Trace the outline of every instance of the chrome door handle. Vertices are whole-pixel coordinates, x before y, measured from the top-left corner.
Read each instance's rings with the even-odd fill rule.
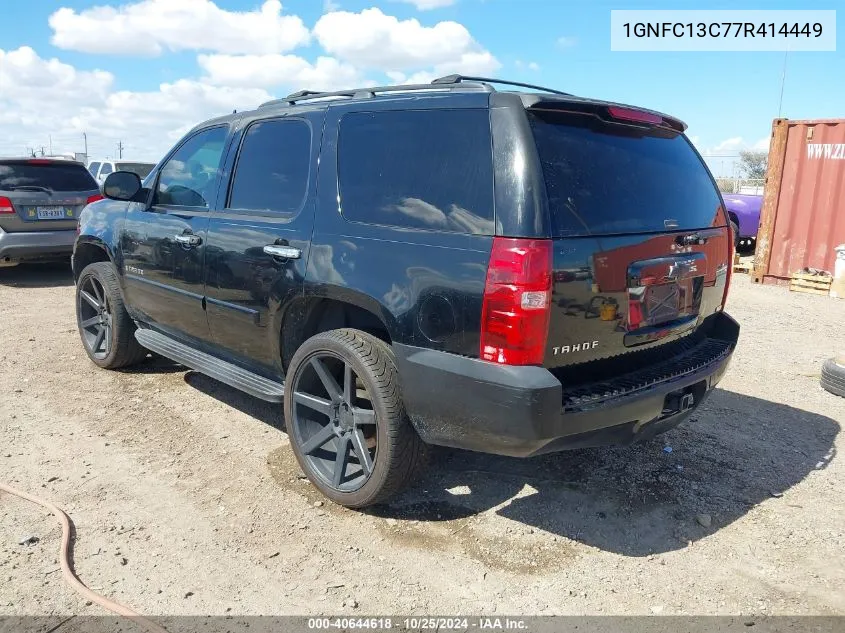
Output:
[[[282,259],[299,259],[301,256],[301,250],[297,248],[283,245],[268,245],[263,247],[263,252],[274,257]]]
[[[202,238],[199,236],[191,234],[180,234],[174,236],[174,240],[178,243],[185,246],[196,246],[202,243]]]

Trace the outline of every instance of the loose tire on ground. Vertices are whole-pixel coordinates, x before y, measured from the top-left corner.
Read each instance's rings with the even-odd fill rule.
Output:
[[[284,416],[293,451],[304,473],[323,494],[336,503],[351,508],[361,508],[386,502],[410,482],[424,464],[427,450],[407,417],[402,400],[399,378],[390,346],[372,335],[353,329],[339,329],[318,334],[307,340],[296,352],[290,362],[285,383]]]
[[[820,382],[822,387],[829,392],[839,396],[845,397],[845,365],[837,363],[837,359],[829,359],[823,364]],[[845,358],[840,359],[845,361]]]
[[[146,357],[147,352],[137,341],[134,336],[136,327],[125,307],[114,267],[110,262],[96,262],[85,267],[79,276],[76,287],[76,313],[79,333],[85,350],[90,359],[101,368],[116,369],[136,364]]]

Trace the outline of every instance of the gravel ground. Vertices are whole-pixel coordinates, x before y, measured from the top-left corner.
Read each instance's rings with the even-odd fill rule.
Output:
[[[437,451],[427,475],[388,508],[364,514],[326,504],[300,473],[288,445],[280,408],[251,398],[193,372],[158,359],[126,372],[101,371],[86,359],[74,324],[72,279],[64,268],[19,267],[0,271],[0,481],[55,501],[71,515],[76,529],[75,566],[84,583],[147,614],[706,614],[845,614],[845,468],[836,454],[841,447],[845,400],[822,391],[818,383],[822,360],[845,348],[845,302],[754,285],[738,274],[728,308],[744,327],[739,347],[724,381],[692,421],[649,443],[627,448],[582,450],[523,461],[448,450]],[[101,614],[64,584],[57,560],[60,529],[51,517],[33,505],[0,493],[0,615]],[[39,539],[29,546],[17,543],[29,535]]]

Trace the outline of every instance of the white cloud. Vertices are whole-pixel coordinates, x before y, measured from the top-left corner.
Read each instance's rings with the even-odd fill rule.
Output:
[[[535,62],[525,62],[521,60],[517,59],[514,63],[515,66],[520,69],[528,69],[534,71],[540,71],[540,66]]]
[[[397,0],[409,4],[413,4],[417,9],[423,11],[435,9],[453,5],[456,0]]]
[[[721,153],[733,152],[745,147],[746,143],[742,137],[737,136],[729,138],[721,142],[710,150],[714,153]]]
[[[309,31],[298,16],[282,15],[282,4],[277,0],[267,0],[256,10],[242,12],[222,10],[211,0],[143,0],[117,7],[99,6],[79,11],[69,8],[61,8],[50,16],[49,23],[54,32],[51,42],[57,47],[91,53],[153,56],[161,54],[165,50],[205,50],[233,54],[241,53],[262,54],[286,52],[309,42]]]
[[[340,4],[334,0],[324,0],[323,5],[323,13],[328,13],[332,12],[337,11],[341,8]]]
[[[460,74],[472,76],[488,76],[494,73],[501,65],[492,55],[485,51],[478,53],[466,53],[457,60],[440,64],[431,69],[418,71],[410,74],[406,74],[400,71],[387,71],[387,75],[393,82],[401,84],[419,84],[430,83],[433,79],[453,74]]]
[[[424,26],[416,19],[401,20],[385,14],[376,7],[355,13],[341,11],[323,15],[312,30],[320,44],[328,53],[360,67],[390,71],[405,71],[428,67],[447,68],[452,72],[465,69],[496,68],[500,65],[492,55],[478,44],[463,25],[452,21],[442,21],[431,27]]]
[[[207,82],[219,85],[268,88],[286,86],[296,89],[325,90],[352,88],[365,83],[362,74],[352,65],[340,62],[336,58],[320,56],[313,64],[302,58],[294,55],[199,55],[198,60],[199,65],[205,72]]]
[[[702,150],[704,154],[711,155],[717,154],[728,155],[739,154],[740,151],[748,150],[761,151],[767,151],[769,148],[769,137],[767,136],[755,142],[750,142],[741,136],[735,136],[724,140],[712,147]]]
[[[768,151],[770,146],[770,137],[766,136],[754,143],[751,148],[756,151]]]
[[[122,140],[126,146],[126,158],[157,160],[186,131],[201,121],[239,109],[252,108],[273,97],[264,90],[217,86],[186,79],[160,85],[158,90],[143,92],[113,91],[114,78],[109,72],[80,70],[54,59],[42,59],[29,46],[10,51],[0,51],[0,130],[0,155],[21,155],[30,147],[48,146],[50,138],[55,152],[83,152],[82,132],[88,135],[89,155],[114,155],[116,142]]]
[[[560,36],[556,41],[557,46],[560,48],[569,48],[573,47],[577,45],[578,41],[576,37],[568,36]]]

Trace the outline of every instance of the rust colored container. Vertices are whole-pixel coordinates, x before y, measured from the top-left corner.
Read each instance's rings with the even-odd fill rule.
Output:
[[[779,283],[789,280],[792,274],[806,267],[833,271],[836,255],[835,247],[845,242],[845,119],[813,120],[774,119],[773,123],[764,196],[757,239],[753,276],[754,282]]]

